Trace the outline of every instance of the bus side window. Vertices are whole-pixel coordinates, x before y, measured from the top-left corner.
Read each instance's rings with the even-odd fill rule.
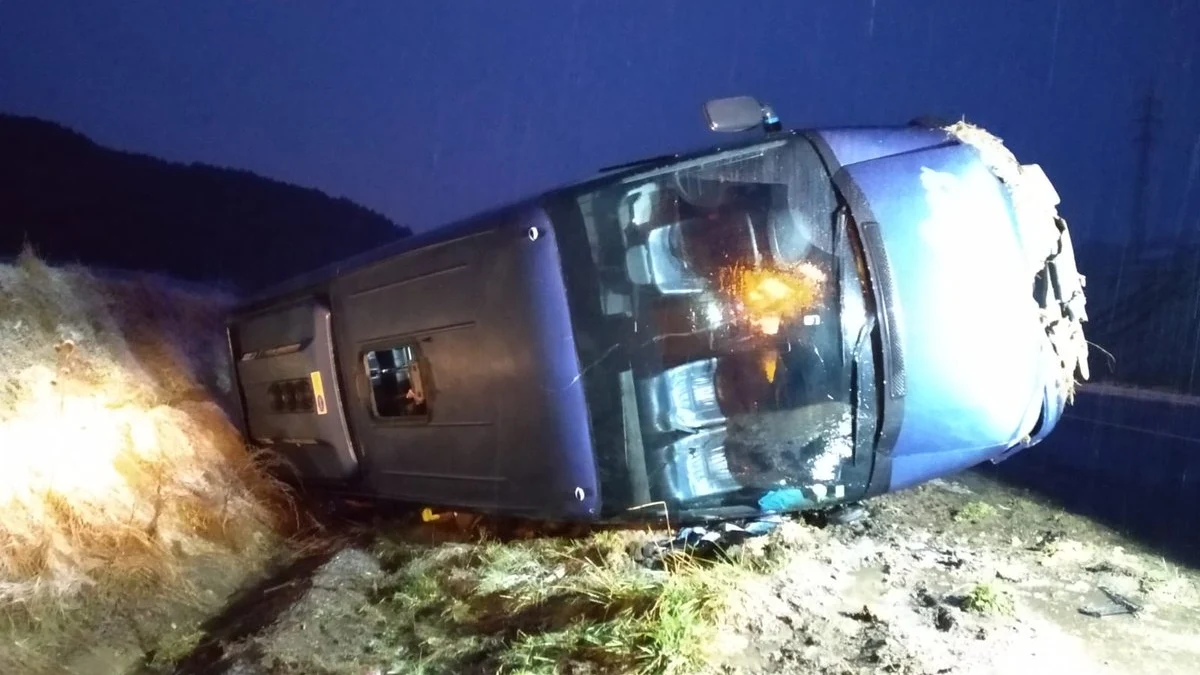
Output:
[[[373,411],[376,417],[391,419],[426,419],[429,414],[426,386],[418,352],[414,344],[403,344],[371,351],[366,354],[364,360],[371,386]]]

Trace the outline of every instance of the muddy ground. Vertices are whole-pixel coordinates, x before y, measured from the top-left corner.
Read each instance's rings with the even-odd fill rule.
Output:
[[[1135,674],[1200,673],[1200,575],[1194,570],[1182,568],[1083,518],[1067,514],[1030,495],[969,472],[872,502],[874,517],[862,528],[797,529],[798,552],[764,588],[754,590],[739,636],[747,649],[726,658],[730,672],[915,673],[1090,673]],[[1083,611],[1116,612],[1124,600],[1133,604],[1137,612],[1096,617]]]
[[[1200,673],[1200,575],[1084,518],[1064,512],[1030,494],[971,472],[868,502],[870,517],[857,523],[823,526],[811,519],[790,521],[768,538],[750,540],[743,547],[774,547],[781,563],[743,582],[713,637],[707,669],[720,673],[824,673],[1001,674],[1070,673],[1138,675]],[[397,641],[420,646],[420,626],[400,625],[375,609],[373,591],[392,569],[363,539],[298,563],[298,567],[260,587],[211,628],[210,636],[175,672],[239,675],[342,672],[406,672],[382,656]],[[417,542],[431,539],[428,529],[412,526],[401,535]],[[601,672],[577,665],[568,672]],[[459,664],[441,672],[462,672],[467,666]],[[487,670],[473,661],[473,672]]]

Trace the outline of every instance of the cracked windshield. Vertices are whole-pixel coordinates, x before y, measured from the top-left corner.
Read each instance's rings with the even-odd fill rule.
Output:
[[[853,464],[856,429],[874,434],[873,406],[863,404],[861,372],[873,373],[874,353],[862,339],[870,317],[861,251],[854,247],[856,232],[825,165],[810,142],[792,138],[641,172],[578,198],[599,286],[604,324],[576,324],[576,331],[601,330],[618,341],[598,365],[616,388],[624,375],[632,385],[621,391],[640,436],[640,448],[655,495],[687,509],[751,506],[777,511],[863,489],[864,476]],[[610,366],[621,359],[626,370]]]
[[[0,0],[0,675],[1200,675],[1200,0],[1046,0],[1042,2],[713,0],[71,3]]]

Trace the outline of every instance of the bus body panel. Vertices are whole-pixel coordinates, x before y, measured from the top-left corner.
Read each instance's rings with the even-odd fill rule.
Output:
[[[328,296],[332,312],[336,354],[348,423],[359,461],[356,474],[335,487],[347,492],[402,501],[550,517],[595,518],[601,504],[588,421],[553,227],[539,210],[524,207],[495,212],[456,235],[340,270],[325,282],[297,292]],[[426,398],[425,415],[412,415],[387,397],[387,375],[403,372],[403,367],[377,368],[373,378],[371,362],[406,346],[419,365]],[[302,481],[326,482],[327,476],[301,467]],[[285,458],[294,457],[301,449],[275,441]],[[248,319],[235,317],[230,330],[236,335]],[[249,400],[256,390],[239,383]]]
[[[342,392],[338,382],[331,332],[331,311],[322,301],[310,297],[269,308],[231,324],[228,330],[246,434],[251,441],[264,445],[285,444],[290,448],[283,456],[299,475],[314,481],[337,481],[351,478],[357,471],[359,462],[345,418]]]

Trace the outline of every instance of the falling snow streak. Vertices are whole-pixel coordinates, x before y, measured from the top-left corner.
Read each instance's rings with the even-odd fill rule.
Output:
[[[1057,49],[1062,17],[1062,0],[1057,0],[1056,6],[1051,47],[1051,51],[1048,71],[1047,88],[1052,88],[1054,83],[1056,64]]]

